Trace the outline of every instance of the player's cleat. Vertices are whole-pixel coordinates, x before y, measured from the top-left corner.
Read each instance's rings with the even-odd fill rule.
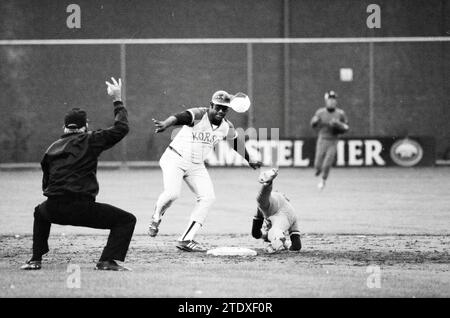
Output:
[[[95,270],[99,270],[116,271],[130,271],[130,269],[125,267],[118,264],[113,260],[111,261],[99,261],[96,265]]]
[[[178,249],[189,252],[204,252],[208,251],[204,248],[197,242],[193,240],[186,240],[184,241],[178,241],[177,245],[176,246]]]
[[[318,185],[319,186],[317,186],[319,190],[323,190],[326,184],[326,181],[323,179],[321,179],[321,180]]]
[[[36,261],[30,260],[25,263],[27,264],[22,265],[20,268],[20,269],[25,270],[40,270],[41,268],[41,261]]]
[[[156,237],[159,230],[159,228],[158,228],[161,222],[161,218],[158,222],[152,221],[149,227],[148,232],[149,236],[152,237]]]
[[[271,182],[277,177],[278,173],[278,169],[274,168],[271,169],[266,171],[261,172],[260,176],[259,177],[259,182],[265,185],[269,184]]]

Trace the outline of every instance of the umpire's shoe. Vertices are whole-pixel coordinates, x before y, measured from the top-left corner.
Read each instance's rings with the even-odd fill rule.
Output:
[[[178,241],[178,243],[176,246],[178,249],[189,252],[204,252],[208,251],[204,248],[197,242],[193,240],[186,240],[184,241]]]
[[[161,218],[158,222],[152,221],[149,227],[148,232],[149,236],[152,237],[156,237],[159,230],[159,228],[158,228],[161,222]]]
[[[38,261],[30,260],[25,263],[27,264],[25,264],[20,267],[20,269],[25,270],[40,270],[41,268],[41,261]]]
[[[113,260],[111,261],[99,261],[96,265],[95,269],[98,270],[119,271],[130,271],[130,269],[123,266],[121,266],[118,264]]]

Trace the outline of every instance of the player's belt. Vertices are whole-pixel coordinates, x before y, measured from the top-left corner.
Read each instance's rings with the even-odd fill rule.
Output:
[[[177,154],[181,157],[183,156],[175,149],[171,146],[169,144],[168,148]]]

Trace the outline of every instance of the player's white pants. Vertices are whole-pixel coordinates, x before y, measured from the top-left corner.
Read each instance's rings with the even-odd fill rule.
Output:
[[[160,159],[159,163],[163,173],[163,178],[164,190],[158,198],[155,209],[155,214],[162,216],[166,210],[180,195],[183,178],[196,197],[197,202],[194,209],[191,214],[190,221],[194,221],[203,224],[211,206],[215,199],[215,195],[212,182],[204,163],[195,164],[183,158],[168,147]]]

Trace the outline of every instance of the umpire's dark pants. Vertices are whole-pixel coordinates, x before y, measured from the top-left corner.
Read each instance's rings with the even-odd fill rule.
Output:
[[[134,215],[110,205],[96,202],[94,198],[86,197],[51,197],[35,208],[34,216],[33,237],[33,259],[38,260],[49,251],[48,240],[52,223],[63,225],[81,226],[102,229],[110,229],[110,233],[107,242],[99,261],[117,260],[124,261],[126,256],[136,223],[136,219]]]

